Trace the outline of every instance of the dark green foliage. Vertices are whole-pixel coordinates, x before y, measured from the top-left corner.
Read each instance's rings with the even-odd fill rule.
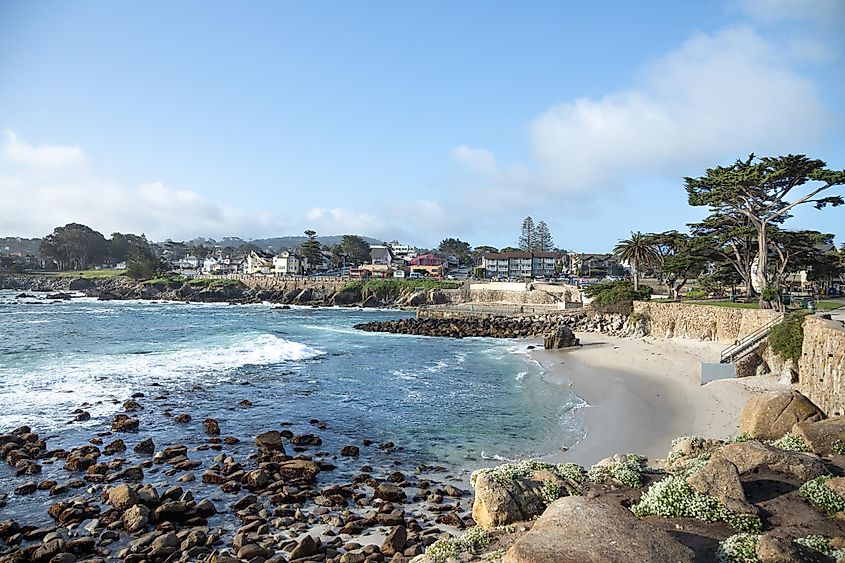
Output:
[[[312,271],[322,264],[321,246],[316,237],[316,231],[312,230],[306,230],[304,233],[308,239],[300,245],[300,254],[307,259],[308,266],[308,270]]]
[[[790,314],[779,324],[772,329],[769,335],[768,340],[769,344],[774,352],[785,359],[791,359],[796,362],[800,359],[802,352],[802,347],[804,335],[803,330],[803,323],[804,319],[808,313],[807,311],[797,311]]]
[[[120,235],[122,238],[121,244],[127,245],[126,275],[133,279],[142,280],[155,278],[169,270],[170,265],[167,261],[156,256],[150,247],[145,237],[139,237],[135,235]]]
[[[340,244],[333,249],[333,253],[346,265],[358,265],[370,262],[371,257],[370,254],[371,251],[370,244],[360,237],[355,235],[344,235]]]
[[[102,234],[85,225],[75,223],[71,223],[61,227],[56,227],[53,232],[45,237],[40,246],[40,252],[43,256],[55,260],[61,269],[82,270],[104,259],[109,253],[109,243]]]
[[[633,283],[621,281],[594,285],[583,290],[586,295],[592,299],[591,306],[602,312],[631,314],[633,310],[633,301],[649,300],[653,290],[648,286],[644,286],[635,291]]]
[[[448,256],[454,256],[458,258],[460,264],[468,264],[471,260],[471,247],[468,243],[455,238],[448,238],[441,241],[438,247],[439,252]]]

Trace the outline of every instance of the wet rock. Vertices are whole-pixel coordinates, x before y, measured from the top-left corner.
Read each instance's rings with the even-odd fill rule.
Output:
[[[282,462],[279,465],[278,472],[284,480],[305,481],[312,481],[320,471],[319,465],[314,462],[307,460],[295,459]]]
[[[319,547],[319,540],[315,540],[311,535],[307,535],[302,538],[290,552],[289,557],[290,560],[294,560],[311,556],[315,554]]]
[[[219,424],[217,420],[212,418],[206,418],[203,423],[204,430],[207,435],[214,436],[220,436],[220,429]]]
[[[117,414],[112,421],[111,430],[114,432],[137,432],[139,425],[139,420],[124,414]]]
[[[261,450],[272,451],[276,451],[284,453],[284,449],[282,443],[282,438],[280,432],[273,430],[258,435],[256,438],[256,444]]]
[[[796,391],[769,391],[752,396],[746,404],[740,416],[740,431],[758,439],[765,440],[778,439],[791,430],[795,424],[800,422],[821,420],[826,417],[823,412],[805,396]]]
[[[603,563],[613,561],[658,561],[678,563],[693,561],[694,553],[667,533],[638,518],[629,510],[609,499],[570,496],[559,499],[550,505],[527,534],[518,540],[503,557],[503,563]]]
[[[108,494],[108,503],[118,509],[124,511],[131,507],[140,503],[140,500],[137,493],[129,485],[121,484],[111,489]]]
[[[148,507],[142,504],[136,504],[124,511],[122,518],[123,525],[126,532],[135,533],[143,529],[149,521],[150,511]]]
[[[105,446],[103,450],[103,454],[107,456],[116,455],[114,454],[120,453],[126,450],[126,445],[122,439],[117,439]]]
[[[176,552],[181,543],[177,535],[172,532],[170,532],[157,537],[150,545],[150,556],[156,558],[164,558]]]
[[[386,537],[381,546],[381,553],[388,556],[402,553],[407,539],[407,532],[404,526],[395,526]]]
[[[187,414],[188,413],[184,413],[178,415],[173,418],[174,422],[181,424],[185,424],[190,422],[192,419],[191,415]]]
[[[138,466],[131,466],[133,467],[128,467],[122,471],[117,475],[118,478],[129,481],[140,481],[144,479],[144,474],[142,468]]]
[[[194,509],[196,515],[203,518],[207,518],[213,515],[217,512],[216,508],[210,500],[206,499],[197,504]]]
[[[0,539],[6,539],[11,536],[18,533],[20,531],[20,527],[18,523],[10,518],[6,520],[0,521]]]
[[[138,443],[134,448],[134,451],[139,454],[144,455],[153,455],[155,451],[155,446],[153,441],[150,437]]]
[[[354,445],[347,445],[340,450],[340,455],[353,457],[359,455],[359,447]]]
[[[157,521],[182,521],[185,519],[187,511],[187,506],[185,502],[180,501],[163,502],[159,507],[155,509],[154,514]]]
[[[386,500],[392,502],[402,502],[406,497],[405,491],[399,486],[387,483],[380,483],[376,489],[374,494],[375,498]]]
[[[123,409],[128,412],[132,412],[144,409],[141,404],[134,400],[130,399],[123,403]]]
[[[15,494],[21,496],[29,495],[35,492],[38,487],[37,483],[33,481],[29,481],[15,488]]]

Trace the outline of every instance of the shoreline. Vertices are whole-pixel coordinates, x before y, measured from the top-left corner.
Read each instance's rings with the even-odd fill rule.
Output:
[[[575,412],[586,428],[586,436],[567,450],[550,456],[550,463],[575,462],[588,467],[606,457],[621,453],[636,453],[653,458],[664,458],[674,438],[685,435],[699,435],[707,438],[726,439],[737,434],[739,415],[748,398],[757,391],[790,387],[778,383],[776,376],[759,376],[699,384],[698,362],[715,361],[724,345],[717,342],[677,339],[625,338],[593,333],[579,333],[583,347],[555,350],[533,349],[529,354],[543,366],[548,380],[568,387],[588,404]]]

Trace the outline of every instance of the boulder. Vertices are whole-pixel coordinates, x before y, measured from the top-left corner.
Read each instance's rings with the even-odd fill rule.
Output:
[[[374,494],[375,498],[386,500],[390,502],[402,502],[406,497],[406,493],[401,487],[388,483],[380,483],[376,489]]]
[[[768,534],[760,536],[756,551],[760,563],[833,563],[833,559],[824,555],[818,551],[812,550],[794,542],[787,538],[774,536]]]
[[[807,421],[818,421],[825,417],[824,413],[813,403],[799,392],[795,391],[770,391],[752,396],[746,404],[740,416],[740,431],[754,438],[766,440],[778,439],[791,430],[796,423]]]
[[[529,478],[516,478],[503,483],[484,473],[477,475],[475,486],[475,498],[472,509],[473,520],[479,525],[486,529],[522,521],[527,521],[543,513],[546,507],[543,495],[544,482],[548,481],[557,484],[563,492],[577,492],[577,487],[567,480],[556,474],[546,471],[537,471]]]
[[[407,532],[404,526],[399,525],[393,528],[389,534],[387,535],[380,548],[381,553],[387,556],[391,556],[398,553],[402,555],[407,538]]]
[[[290,560],[294,560],[308,557],[315,554],[319,547],[319,540],[315,540],[311,535],[305,535],[290,552],[289,557]]]
[[[667,563],[692,562],[694,555],[692,551],[665,532],[638,518],[629,510],[609,499],[572,496],[559,499],[549,506],[527,534],[518,540],[504,556],[502,563],[603,563],[613,561],[659,561]]]
[[[220,429],[218,421],[212,418],[206,418],[203,423],[204,430],[207,435],[214,436],[220,436]]]
[[[817,456],[782,450],[756,441],[728,444],[714,454],[710,461],[722,459],[729,461],[735,466],[740,475],[744,475],[762,470],[767,470],[782,474],[802,483],[828,473],[824,464]]]
[[[833,453],[834,446],[845,447],[845,416],[839,416],[823,420],[815,421],[808,420],[795,424],[792,429],[793,433],[801,437],[810,447],[813,452],[820,455]]]
[[[125,530],[130,533],[134,533],[141,530],[149,521],[150,509],[141,504],[137,504],[124,511],[122,518],[123,525]]]
[[[114,432],[134,432],[138,430],[139,420],[124,414],[117,414],[112,422],[111,430]]]
[[[544,337],[544,349],[557,349],[576,346],[580,345],[580,340],[576,338],[574,332],[568,327],[564,325],[560,325],[554,332]]]
[[[285,461],[280,463],[277,471],[284,480],[301,480],[308,481],[313,480],[320,471],[320,467],[317,463],[307,460],[296,459]]]
[[[125,484],[121,484],[111,489],[108,494],[108,500],[109,504],[122,511],[124,511],[133,506],[139,504],[140,500],[136,492],[132,488]]]
[[[736,513],[749,514],[757,514],[756,508],[749,503],[744,492],[737,467],[731,462],[722,458],[717,458],[710,460],[704,468],[687,478],[688,483],[699,492],[707,494],[717,499],[729,509]]]
[[[256,438],[256,444],[260,449],[270,451],[278,451],[284,453],[284,448],[282,444],[282,437],[280,432],[274,430],[259,434]]]

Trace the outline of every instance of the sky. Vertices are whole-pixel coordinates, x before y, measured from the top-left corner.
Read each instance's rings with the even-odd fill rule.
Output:
[[[143,2],[0,0],[0,236],[45,236],[56,226],[79,221],[103,232],[142,232],[153,240],[237,236],[247,239],[298,234],[311,228],[324,235],[354,233],[431,248],[445,237],[458,237],[474,245],[515,246],[524,216],[547,222],[558,247],[585,252],[606,251],[632,231],[654,232],[682,228],[707,212],[688,205],[682,179],[747,156],[798,153],[825,160],[832,169],[845,169],[845,0],[727,0],[723,2],[498,2],[494,1],[358,2],[151,0]],[[786,226],[822,230],[845,240],[845,208],[800,209]]]

